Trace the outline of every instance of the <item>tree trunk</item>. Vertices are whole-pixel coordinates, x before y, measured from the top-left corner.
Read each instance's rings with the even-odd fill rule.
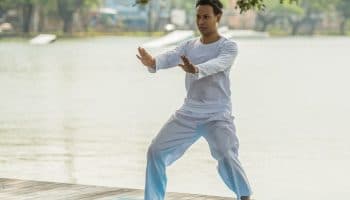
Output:
[[[268,25],[267,21],[263,20],[262,22],[262,26],[260,30],[260,31],[265,32],[269,24]]]
[[[69,12],[69,13],[67,12],[63,19],[64,24],[63,25],[63,32],[66,33],[72,33],[73,17],[73,13]]]
[[[316,27],[318,23],[317,24],[317,20],[311,20],[311,27],[309,33],[310,35],[314,35],[316,30]]]
[[[30,31],[30,26],[33,10],[33,4],[27,3],[22,5],[22,16],[23,20],[22,27],[22,32],[27,33],[31,32]]]
[[[148,30],[149,36],[151,36],[152,28],[153,19],[152,10],[153,9],[152,2],[150,2],[149,5],[148,10],[149,8],[148,13]]]
[[[42,32],[45,31],[45,25],[46,17],[44,11],[45,10],[41,7],[40,6],[39,15],[39,19],[38,28],[38,32]]]
[[[294,36],[298,34],[299,30],[301,24],[299,23],[295,23],[294,25],[293,23],[292,30],[291,34]]]
[[[340,26],[340,34],[342,35],[346,35],[346,23],[347,19],[345,18],[341,21]]]
[[[59,0],[58,2],[57,0],[58,12],[63,21],[63,32],[66,33],[72,33],[73,17],[74,12],[80,8],[82,4],[82,0],[76,0],[74,3],[69,0]]]
[[[277,17],[275,16],[266,16],[259,14],[258,14],[257,18],[260,22],[261,20],[262,26],[260,29],[257,30],[264,32],[265,32],[270,24],[274,23],[277,19]]]
[[[37,4],[35,5],[34,6],[32,21],[32,31],[36,33],[39,31],[39,27],[40,15],[40,5]]]
[[[79,12],[79,20],[82,27],[83,31],[88,32],[89,24],[89,18],[88,11],[84,9],[80,9]]]
[[[291,32],[290,34],[294,36],[298,34],[300,26],[304,23],[304,20],[305,18],[293,20],[292,17],[288,17],[288,22],[291,24],[292,28]]]
[[[289,21],[292,26],[291,35],[295,36],[296,34],[297,36],[301,23],[301,21],[297,21],[289,20]]]

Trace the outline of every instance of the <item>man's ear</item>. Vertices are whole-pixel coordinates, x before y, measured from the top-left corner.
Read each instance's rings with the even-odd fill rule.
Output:
[[[222,14],[219,14],[215,17],[217,17],[217,23],[219,23],[221,19]]]

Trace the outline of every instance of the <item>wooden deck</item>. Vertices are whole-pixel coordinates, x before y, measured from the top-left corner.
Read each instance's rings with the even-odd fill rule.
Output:
[[[0,178],[0,200],[35,200],[39,199],[46,200],[143,200],[143,190],[135,189],[121,188],[107,187],[84,185],[71,184],[63,183],[47,182],[23,180]],[[201,195],[180,193],[167,193],[166,200],[234,200],[234,198]]]

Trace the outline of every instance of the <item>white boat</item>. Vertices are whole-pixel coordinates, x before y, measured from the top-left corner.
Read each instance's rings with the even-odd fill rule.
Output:
[[[53,34],[39,34],[39,35],[30,40],[30,44],[42,45],[47,44],[54,42],[57,38],[57,36]]]
[[[9,23],[5,23],[7,22],[0,24],[0,32],[5,32],[13,30],[13,28],[11,24]]]
[[[194,32],[191,30],[176,30],[164,36],[159,38],[143,44],[142,46],[148,48],[150,48],[161,47],[175,44],[190,38],[194,37]]]

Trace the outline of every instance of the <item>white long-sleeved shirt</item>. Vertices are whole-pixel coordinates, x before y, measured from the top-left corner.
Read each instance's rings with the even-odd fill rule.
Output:
[[[231,67],[237,55],[237,44],[230,40],[221,36],[219,40],[215,42],[207,44],[203,44],[198,37],[182,43],[174,49],[161,54],[155,57],[156,63],[155,69],[148,68],[152,74],[161,69],[165,69],[178,66],[182,61],[180,56],[184,55],[189,59],[191,63],[198,67],[199,72],[195,74],[190,73],[186,73],[186,78],[185,83],[187,94],[183,105],[180,109],[197,113],[213,113],[217,112],[228,111],[231,113],[232,108],[231,101],[230,80],[229,76]]]

